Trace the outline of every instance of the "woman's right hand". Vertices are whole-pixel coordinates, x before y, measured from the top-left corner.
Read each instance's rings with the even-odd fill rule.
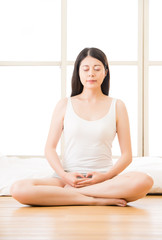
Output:
[[[65,172],[65,173],[62,178],[65,182],[67,184],[73,187],[75,187],[79,180],[80,182],[80,179],[85,178],[83,174],[75,172]]]

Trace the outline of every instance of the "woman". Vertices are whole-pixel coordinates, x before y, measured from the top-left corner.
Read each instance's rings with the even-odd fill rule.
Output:
[[[132,161],[132,155],[129,124],[127,112],[125,105],[121,100],[109,97],[109,89],[110,81],[109,68],[106,56],[102,51],[96,48],[86,48],[81,51],[76,60],[72,80],[72,92],[71,97],[60,100],[56,106],[53,115],[47,141],[45,148],[45,155],[51,166],[56,172],[53,178],[45,179],[28,179],[17,181],[11,188],[11,193],[13,197],[23,204],[52,206],[57,205],[111,205],[126,206],[127,202],[134,201],[145,196],[153,185],[153,181],[151,177],[146,174],[138,172],[132,172],[120,174]],[[121,152],[121,156],[118,160],[115,165],[112,164],[111,145],[117,132]],[[65,149],[63,158],[61,163],[56,151],[56,148],[62,133],[64,130],[65,145]]]

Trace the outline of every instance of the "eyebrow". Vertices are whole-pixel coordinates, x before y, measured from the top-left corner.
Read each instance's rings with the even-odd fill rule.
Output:
[[[95,66],[94,64],[94,68],[96,66],[102,66],[100,64],[96,64]],[[82,67],[89,67],[89,65],[82,65]]]

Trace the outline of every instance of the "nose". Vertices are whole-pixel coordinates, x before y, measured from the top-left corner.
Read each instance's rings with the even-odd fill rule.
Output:
[[[88,74],[90,76],[94,76],[95,75],[94,70],[90,68]]]

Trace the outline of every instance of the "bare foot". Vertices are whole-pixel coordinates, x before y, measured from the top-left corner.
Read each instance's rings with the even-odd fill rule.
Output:
[[[116,199],[102,198],[94,198],[95,204],[96,205],[100,206],[98,205],[104,206],[109,205],[113,205],[125,207],[127,204],[127,202],[123,199]]]
[[[105,206],[110,205],[115,206],[113,205],[125,207],[127,204],[127,202],[123,199],[116,199],[106,198],[92,197],[93,198],[93,202],[92,205],[101,206]],[[69,188],[77,190],[77,189],[67,184],[63,187],[65,188]]]

